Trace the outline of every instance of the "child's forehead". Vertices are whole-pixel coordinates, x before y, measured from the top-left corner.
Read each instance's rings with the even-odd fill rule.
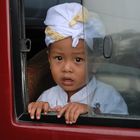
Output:
[[[70,37],[53,43],[50,45],[50,49],[54,51],[65,51],[63,52],[68,51],[70,51],[74,53],[79,53],[80,52],[84,53],[85,51],[85,45],[84,40],[80,39],[79,44],[78,42],[77,47],[72,47],[72,40]]]
[[[64,53],[68,53],[66,52],[76,54],[80,53],[81,54],[85,54],[85,50],[86,51],[84,47],[85,46],[79,46],[75,48],[71,47],[72,46],[67,47],[63,46],[53,46],[55,47],[51,47],[50,50],[53,52]]]

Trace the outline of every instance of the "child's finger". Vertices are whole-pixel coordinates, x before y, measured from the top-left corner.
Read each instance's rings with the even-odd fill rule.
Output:
[[[38,103],[35,102],[33,103],[32,104],[30,112],[30,115],[31,119],[34,119],[34,117],[37,107]]]
[[[43,109],[43,102],[39,102],[37,105],[36,112],[36,118],[39,119],[40,119],[41,113]]]
[[[35,103],[33,102],[29,104],[28,107],[28,113],[30,113],[33,105]]]
[[[73,117],[73,123],[77,123],[76,122],[80,114],[79,110],[75,110]]]
[[[74,106],[71,109],[69,113],[69,122],[72,124],[72,123],[75,123],[75,116],[76,114],[79,115],[79,114],[77,114],[79,111],[77,106]],[[76,114],[75,113],[76,113]]]
[[[74,106],[74,105],[70,103],[68,106],[66,111],[65,112],[65,117],[66,123],[68,123],[72,124],[72,121],[71,121],[73,117],[73,113],[75,112],[73,112],[75,107]]]
[[[66,106],[62,107],[62,109],[58,112],[57,117],[60,118],[65,112],[68,106],[69,105],[64,105]]]
[[[44,114],[46,115],[49,110],[50,112],[50,108],[48,102],[45,102],[43,105]]]

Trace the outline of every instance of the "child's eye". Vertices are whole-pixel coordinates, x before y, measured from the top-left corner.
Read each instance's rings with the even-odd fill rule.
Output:
[[[79,57],[75,58],[75,61],[78,62],[78,63],[83,61],[83,59]]]
[[[63,60],[62,59],[62,56],[55,56],[55,59],[59,61]]]

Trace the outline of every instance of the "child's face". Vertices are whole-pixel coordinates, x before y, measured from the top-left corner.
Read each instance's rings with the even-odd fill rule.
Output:
[[[52,44],[50,48],[49,57],[50,66],[53,77],[56,83],[60,86],[70,95],[74,94],[76,92],[83,87],[86,83],[86,53],[84,47],[84,42],[83,40],[79,40],[78,46],[75,48],[72,47],[72,40],[70,37],[59,41],[58,41]]]

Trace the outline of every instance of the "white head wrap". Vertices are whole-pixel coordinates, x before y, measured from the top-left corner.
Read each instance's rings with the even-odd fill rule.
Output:
[[[102,37],[105,35],[104,29],[102,24],[97,15],[98,14],[92,13],[92,17],[91,14],[90,16],[88,10],[78,3],[63,3],[65,4],[60,4],[52,7],[48,10],[46,18],[44,22],[47,26],[45,30],[45,34],[46,34],[45,38],[45,42],[48,47],[49,45],[49,44],[54,42],[71,36],[73,40],[72,45],[72,47],[76,47],[79,41],[79,39],[85,39],[86,42],[91,49],[93,49],[93,38]]]

